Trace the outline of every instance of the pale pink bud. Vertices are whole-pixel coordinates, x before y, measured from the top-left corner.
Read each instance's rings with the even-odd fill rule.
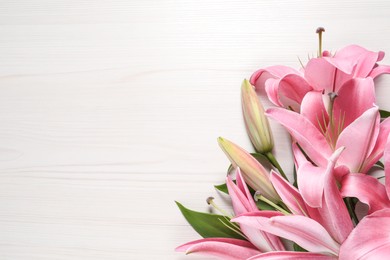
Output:
[[[273,139],[268,120],[264,113],[264,109],[255,91],[253,86],[245,79],[242,84],[241,92],[242,98],[242,107],[244,119],[247,131],[251,141],[257,152],[262,153],[267,153],[272,151],[274,144]]]
[[[267,171],[255,158],[242,148],[226,139],[219,137],[218,142],[220,146],[231,162],[234,167],[239,167],[246,183],[252,188],[268,199],[274,202],[278,202],[280,198],[276,192],[269,178],[269,174]]]

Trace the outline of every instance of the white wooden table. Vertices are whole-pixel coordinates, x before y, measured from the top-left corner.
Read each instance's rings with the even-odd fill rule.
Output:
[[[241,81],[257,68],[277,64],[299,67],[298,57],[305,60],[317,50],[316,27],[325,26],[324,43],[326,49],[336,50],[350,43],[360,44],[372,50],[390,52],[390,1],[287,1],[259,0],[254,1],[220,0],[142,0],[84,1],[0,0],[0,260],[36,260],[163,259],[206,259],[201,257],[182,255],[173,251],[175,246],[200,237],[188,226],[174,203],[174,199],[195,210],[207,211],[205,199],[212,194],[218,204],[225,200],[214,191],[213,185],[223,182],[228,162],[215,141],[219,135],[250,149],[242,121],[239,94]],[[273,124],[278,156],[287,171],[291,170],[288,138],[281,128]],[[390,75],[378,82],[378,104],[390,110]],[[389,55],[382,63],[390,63]]]

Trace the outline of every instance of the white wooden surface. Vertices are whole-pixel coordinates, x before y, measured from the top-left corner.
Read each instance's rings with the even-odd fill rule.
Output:
[[[317,44],[315,29],[319,26],[325,27],[324,44],[327,49],[335,50],[349,43],[358,43],[370,49],[390,52],[390,1],[377,1],[281,1],[265,0],[249,1],[227,0],[134,0],[96,1],[0,0],[0,260],[51,259],[205,259],[197,256],[184,256],[173,251],[175,246],[200,237],[187,225],[174,203],[174,199],[195,210],[208,210],[204,199],[212,194],[220,205],[225,200],[213,190],[212,185],[222,183],[228,162],[216,143],[217,136],[224,136],[249,149],[250,145],[245,133],[241,116],[239,90],[242,79],[249,76],[256,69],[267,65],[282,64],[299,67],[297,56],[304,60],[316,52]],[[273,124],[277,146],[277,155],[287,170],[291,169],[288,148],[288,139],[283,130]],[[379,105],[389,109],[390,77],[385,77],[378,83]],[[390,63],[390,58],[386,57],[384,62]]]

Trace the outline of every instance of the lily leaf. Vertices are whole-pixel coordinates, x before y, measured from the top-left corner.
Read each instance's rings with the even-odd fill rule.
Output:
[[[217,190],[222,192],[226,194],[230,194],[228,193],[228,189],[226,183],[222,184],[213,186],[217,189]]]
[[[293,247],[294,251],[301,252],[309,252],[297,244],[295,243],[294,242]]]
[[[381,119],[384,119],[389,117],[390,115],[390,111],[382,110],[380,109],[379,111]]]
[[[245,240],[245,238],[238,233],[233,230],[238,230],[238,226],[230,222],[230,218],[226,216],[193,211],[185,207],[181,204],[179,202],[175,201],[180,210],[187,221],[194,229],[197,232],[203,237],[206,238],[212,237],[235,238]]]

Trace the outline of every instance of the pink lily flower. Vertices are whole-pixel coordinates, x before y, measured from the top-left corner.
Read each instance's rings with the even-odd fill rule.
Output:
[[[263,252],[274,251],[283,251],[285,250],[284,246],[278,237],[260,230],[256,229],[244,224],[240,224],[240,231],[244,234],[248,241],[226,238],[207,238],[198,240],[179,246],[175,251],[190,253],[199,253],[214,256],[223,259],[245,259]],[[226,179],[226,182],[232,202],[235,216],[251,212],[257,212],[259,211],[247,186],[241,173],[239,168],[236,169],[236,185],[229,175]],[[271,214],[279,214],[278,212],[274,212]]]
[[[308,251],[299,253],[293,252],[281,252],[263,253],[249,259],[264,259],[268,256],[272,259],[293,259],[298,256],[304,259],[331,259],[337,259],[341,245],[347,238],[353,229],[352,222],[335,181],[336,170],[335,166],[337,161],[344,149],[340,147],[331,157],[326,168],[322,169],[321,176],[316,176],[318,182],[323,182],[317,190],[304,191],[304,193],[308,193],[306,197],[314,196],[311,203],[319,206],[312,207],[298,191],[298,190],[281,177],[276,174],[271,174],[271,180],[277,191],[285,204],[293,213],[292,215],[283,215],[271,214],[265,211],[246,213],[233,219],[231,221],[250,226],[254,229],[258,229],[290,240],[295,242]],[[310,186],[299,187],[301,191]],[[298,162],[302,165],[303,162]]]
[[[380,75],[386,73],[390,73],[390,66],[379,65],[376,63],[384,58],[384,52],[373,52],[356,45],[350,45],[338,51],[334,56],[330,56],[329,52],[325,51],[323,57],[310,59],[306,66],[300,71],[284,66],[273,66],[258,70],[250,77],[250,83],[257,88],[265,88],[269,100],[279,107],[291,108],[295,111],[299,111],[300,106],[305,95],[311,91],[325,91],[326,94],[330,92],[338,92],[341,87],[348,81],[355,78],[375,78]]]
[[[333,115],[340,114],[339,110],[332,109],[331,116],[322,118],[332,118],[328,120],[325,119],[323,126],[312,121],[319,116],[314,114],[324,110],[316,109],[320,106],[315,100],[319,100],[319,96],[311,98],[311,105],[301,107],[304,114],[300,114],[280,108],[272,108],[267,110],[267,115],[276,120],[286,128],[295,140],[315,164],[323,167],[327,164],[327,160],[334,151],[341,147],[345,147],[345,150],[339,160],[339,164],[347,166],[351,172],[358,172],[365,173],[382,157],[387,137],[390,133],[390,119],[387,119],[380,123],[378,108],[372,105],[366,110],[352,106],[343,113],[345,116],[341,119]],[[335,99],[334,107],[338,106],[336,102],[340,97],[340,104],[347,99],[346,94]],[[342,122],[343,121],[349,124],[345,126]],[[309,106],[313,112],[309,112]],[[362,94],[360,99],[364,99]],[[360,109],[360,113],[355,111]],[[315,96],[313,93],[308,95]],[[357,114],[359,116],[354,119]]]

